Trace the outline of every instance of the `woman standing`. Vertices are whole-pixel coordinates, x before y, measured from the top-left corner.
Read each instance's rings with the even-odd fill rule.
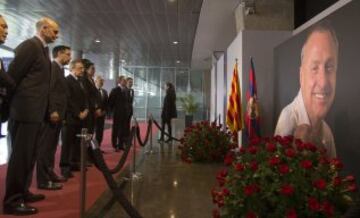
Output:
[[[171,140],[172,129],[171,126],[171,119],[177,117],[176,104],[176,96],[175,89],[173,84],[167,81],[166,86],[166,94],[164,100],[164,102],[161,115],[162,121],[162,127],[163,131],[161,132],[161,136],[159,140],[160,141],[164,141],[164,137],[165,125],[166,124],[168,128],[168,133],[170,136],[166,142],[172,141]]]

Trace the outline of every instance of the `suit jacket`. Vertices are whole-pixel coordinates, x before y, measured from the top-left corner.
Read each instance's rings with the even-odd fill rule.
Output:
[[[86,94],[89,101],[89,109],[92,113],[93,112],[97,109],[99,104],[100,98],[98,90],[95,85],[95,84],[92,79],[86,77],[82,77],[84,78],[81,78],[84,86],[86,90]]]
[[[125,88],[123,88],[123,91],[118,85],[117,87],[112,89],[109,96],[109,109],[113,111],[114,119],[115,120],[120,120],[118,119],[124,120],[129,116],[130,112],[128,96],[128,90]]]
[[[67,99],[69,95],[67,85],[67,83],[64,75],[64,71],[55,60],[51,64],[52,67],[51,70],[50,93],[49,98],[49,114],[56,111],[58,112],[61,120],[64,120],[65,118],[66,107],[67,103]]]
[[[88,104],[88,100],[85,91],[81,86],[79,79],[75,79],[72,75],[68,75],[66,78],[66,82],[69,95],[67,100],[66,115],[66,122],[67,124],[78,125],[82,125],[84,120],[80,120],[79,116],[80,112],[84,111],[84,110],[89,108]]]
[[[37,37],[33,37],[22,42],[15,50],[15,56],[9,67],[8,72],[15,82],[16,86],[11,100],[10,111],[10,117],[15,120],[26,122],[41,122],[45,119],[47,111],[51,72],[51,63],[48,54],[41,41]]]
[[[128,89],[129,93],[128,96],[129,94],[129,99],[128,103],[129,101],[130,115],[129,113],[130,117],[133,115],[133,109],[134,95],[134,90],[132,89]]]
[[[99,89],[98,88],[99,96],[98,108],[104,111],[107,111],[108,109],[108,101],[109,97],[107,92],[106,90],[101,88],[101,90]]]
[[[13,90],[16,86],[15,82],[9,74],[5,71],[3,63],[1,59],[0,60],[0,87],[6,88],[9,91]]]
[[[13,90],[16,86],[16,85],[13,79],[6,72],[2,61],[0,58],[0,114],[1,122],[4,122],[8,120],[10,107],[10,95]]]

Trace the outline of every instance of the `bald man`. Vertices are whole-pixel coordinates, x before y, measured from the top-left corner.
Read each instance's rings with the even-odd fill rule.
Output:
[[[45,199],[45,195],[33,194],[29,191],[33,172],[40,135],[47,114],[51,71],[51,64],[48,49],[48,45],[57,39],[59,31],[59,26],[53,19],[46,17],[42,17],[36,24],[36,36],[26,40],[15,48],[15,56],[9,67],[8,73],[14,80],[16,84],[16,88],[13,94],[10,109],[9,129],[12,143],[12,152],[9,160],[6,181],[6,192],[4,200],[4,214],[25,215],[34,214],[38,212],[36,208],[26,204],[29,202],[34,202]]]

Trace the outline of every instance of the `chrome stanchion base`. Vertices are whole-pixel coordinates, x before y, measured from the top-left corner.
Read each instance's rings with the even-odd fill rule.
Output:
[[[133,181],[137,181],[142,179],[143,176],[142,173],[138,172],[133,172],[129,177],[125,177],[122,179],[129,181],[129,180]]]
[[[152,148],[150,149],[146,151],[145,150],[145,154],[149,154],[148,155],[159,153],[159,150],[157,149]]]

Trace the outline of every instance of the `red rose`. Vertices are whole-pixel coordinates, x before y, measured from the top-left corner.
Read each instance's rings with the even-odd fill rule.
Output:
[[[285,151],[285,155],[290,158],[291,158],[295,157],[296,153],[294,149],[292,148],[287,148]]]
[[[244,192],[246,196],[248,196],[252,195],[255,191],[255,190],[253,185],[248,185],[244,187]]]
[[[330,202],[325,201],[322,205],[322,207],[321,205],[323,213],[329,217],[332,217],[334,214],[334,206],[329,203]]]
[[[268,162],[270,166],[274,166],[280,163],[280,158],[278,156],[275,156],[271,157],[268,161]]]
[[[233,153],[229,152],[228,152],[225,157],[224,162],[225,165],[228,166],[232,164],[233,162]]]
[[[320,209],[320,203],[317,201],[318,200],[312,197],[309,197],[308,200],[308,206],[311,211],[319,211]]]
[[[266,150],[270,152],[275,152],[276,150],[276,145],[273,143],[267,143],[266,146]]]
[[[217,204],[219,208],[223,207],[224,205],[224,200],[222,199],[223,200],[218,200]]]
[[[355,183],[351,183],[353,184],[348,185],[347,190],[351,192],[356,192],[357,188],[356,184]]]
[[[289,147],[292,141],[293,141],[293,137],[291,136],[286,136],[282,138],[283,139],[278,142],[284,147]]]
[[[255,137],[251,139],[249,143],[249,144],[253,146],[254,145],[258,145],[261,141],[262,140],[258,137]]]
[[[246,218],[257,218],[257,216],[254,212],[250,211],[246,214]]]
[[[339,176],[335,176],[337,177],[334,177],[333,181],[333,185],[336,186],[337,186],[341,185],[341,181],[342,182]]]
[[[309,160],[304,160],[300,162],[300,166],[305,169],[310,169],[312,166],[312,162]]]
[[[258,163],[254,160],[250,162],[250,169],[253,171],[257,171],[258,167]]]
[[[243,147],[242,146],[239,150],[239,153],[242,154],[246,153],[246,149]]]
[[[319,159],[319,163],[325,165],[329,164],[330,162],[326,156],[321,156]]]
[[[227,196],[230,195],[230,191],[226,188],[223,188],[222,192],[223,196]]]
[[[242,172],[244,169],[245,168],[243,164],[239,163],[238,163],[236,164],[235,165],[235,170],[239,172]]]
[[[344,180],[346,182],[354,182],[355,181],[355,177],[353,175],[349,175],[345,177]]]
[[[280,174],[284,175],[285,174],[289,173],[289,169],[288,165],[285,164],[281,164],[278,169]]]
[[[256,192],[259,192],[260,190],[260,188],[255,184],[251,184],[244,187],[244,192],[246,196],[249,196]]]
[[[212,213],[213,217],[214,218],[220,218],[220,213],[218,209],[213,209]]]
[[[307,142],[309,143],[305,143],[304,145],[306,149],[311,151],[314,152],[318,149],[317,148],[314,144]]]
[[[288,210],[286,214],[286,218],[297,218],[297,214],[295,210],[296,209],[292,209]]]
[[[343,164],[342,163],[338,158],[335,158],[331,160],[331,164],[334,168],[339,170],[343,168]]]
[[[291,185],[287,184],[286,184],[282,186],[280,192],[281,194],[286,196],[290,196],[294,193],[294,189]]]
[[[256,154],[258,150],[259,149],[255,146],[249,146],[248,148],[248,152],[252,154]]]
[[[306,148],[305,147],[304,143],[303,143],[300,141],[299,140],[297,144],[296,142],[296,146],[297,150],[301,152],[302,151]]]
[[[319,180],[315,180],[313,183],[313,186],[318,189],[321,190],[322,190],[326,188],[326,181],[323,179],[317,179]]]

